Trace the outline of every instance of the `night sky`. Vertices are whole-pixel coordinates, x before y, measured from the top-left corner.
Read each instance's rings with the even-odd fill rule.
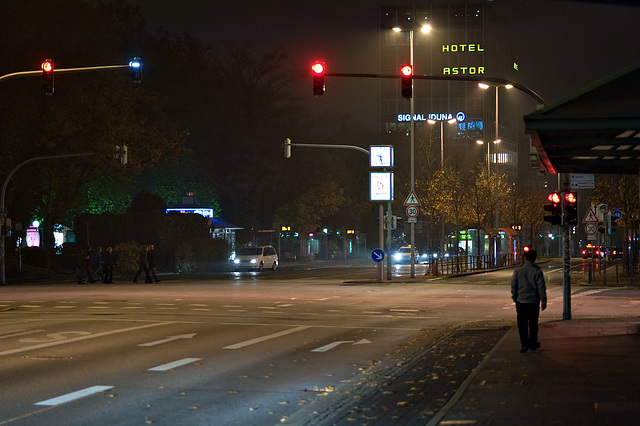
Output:
[[[279,48],[287,52],[293,65],[305,70],[314,59],[324,59],[331,72],[377,73],[378,9],[381,5],[413,4],[409,1],[353,0],[332,1],[282,0],[245,0],[223,1],[199,0],[129,0],[141,7],[149,32],[161,27],[174,32],[186,32],[208,44],[226,41],[241,44],[249,43],[258,51]],[[520,82],[536,91],[550,104],[639,60],[640,56],[640,7],[598,2],[547,0],[496,0],[489,2],[507,19],[511,19],[519,45]],[[363,120],[377,120],[377,86],[371,81],[327,79],[327,93],[323,101],[329,103],[336,99],[336,105],[349,105],[350,113],[362,115]],[[311,100],[311,78],[309,78],[307,94]]]

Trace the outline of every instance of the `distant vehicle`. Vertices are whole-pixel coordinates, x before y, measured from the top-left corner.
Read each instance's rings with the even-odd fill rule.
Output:
[[[587,244],[583,250],[582,251],[582,255],[583,259],[589,259],[602,256],[601,251],[595,245],[591,244]]]
[[[256,269],[261,271],[266,267],[274,271],[278,269],[278,256],[274,246],[266,245],[268,246],[246,247],[237,251],[232,261],[236,269]]]
[[[411,246],[402,246],[393,256],[394,261],[399,264],[402,263],[411,263]],[[415,258],[415,262],[418,263],[419,261],[419,254],[418,250],[414,248]]]
[[[611,259],[623,259],[623,252],[615,247],[614,247],[611,252]]]

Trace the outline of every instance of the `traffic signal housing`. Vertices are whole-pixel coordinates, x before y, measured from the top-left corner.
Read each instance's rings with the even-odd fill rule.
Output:
[[[544,217],[544,221],[548,222],[555,225],[562,225],[562,202],[561,193],[555,192],[548,195],[548,200],[552,203],[544,206],[544,210],[551,213],[551,214]]]
[[[325,89],[324,77],[325,71],[325,66],[324,62],[316,62],[312,65],[313,79],[313,91],[314,95],[319,96],[324,95]]]
[[[413,70],[411,65],[405,65],[400,68],[401,80],[401,92],[403,97],[408,99],[412,98],[412,93],[413,85],[412,81],[413,77]]]
[[[577,225],[578,221],[577,202],[577,194],[573,192],[566,193],[564,198],[565,200],[565,224],[572,226]]]
[[[54,91],[54,63],[52,59],[47,59],[41,64],[41,68],[43,71],[43,90],[47,96],[53,95]]]
[[[134,83],[141,83],[142,79],[142,63],[140,57],[134,57],[132,61],[129,62],[129,66],[131,73],[132,78]]]

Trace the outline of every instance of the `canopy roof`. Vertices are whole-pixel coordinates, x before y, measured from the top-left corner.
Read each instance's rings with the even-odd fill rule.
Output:
[[[638,174],[640,169],[640,61],[609,77],[597,82],[570,96],[524,117],[526,132],[530,134],[533,145],[537,150],[542,167],[547,171],[553,173],[587,173]]]

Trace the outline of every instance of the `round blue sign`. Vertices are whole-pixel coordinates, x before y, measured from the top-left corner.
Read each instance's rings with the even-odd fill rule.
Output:
[[[379,248],[373,250],[371,255],[372,259],[376,262],[380,262],[384,259],[385,255],[383,250]]]
[[[615,210],[613,213],[613,217],[617,220],[621,219],[622,215],[622,212],[619,210]]]
[[[464,122],[466,118],[466,114],[465,116],[464,112],[461,111],[456,114],[456,120],[459,122]]]

